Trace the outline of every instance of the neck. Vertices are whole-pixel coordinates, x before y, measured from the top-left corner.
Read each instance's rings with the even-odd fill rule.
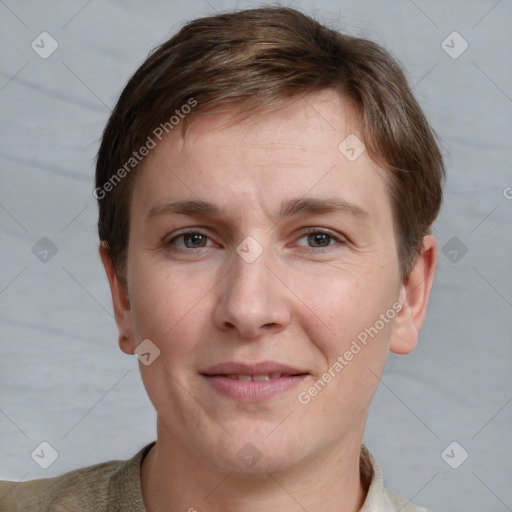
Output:
[[[220,471],[205,462],[205,458],[186,451],[173,441],[159,421],[158,440],[144,460],[141,469],[141,484],[144,501],[148,512],[174,512],[178,511],[199,512],[255,512],[271,510],[286,512],[301,510],[322,510],[326,512],[358,512],[362,506],[368,489],[368,482],[362,481],[360,474],[360,450],[362,434],[356,439],[347,440],[344,444],[331,447],[328,453],[307,460],[287,471],[267,472],[251,476]]]

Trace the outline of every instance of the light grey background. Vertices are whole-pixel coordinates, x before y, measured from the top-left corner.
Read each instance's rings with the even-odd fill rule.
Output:
[[[189,19],[227,9],[257,6],[258,2],[203,0],[174,3],[165,0],[55,1],[51,2],[0,0],[1,63],[0,68],[1,156],[0,217],[1,254],[0,287],[0,479],[25,480],[61,474],[72,469],[112,459],[126,459],[155,437],[155,414],[141,382],[136,359],[119,351],[107,284],[97,253],[95,200],[92,195],[95,151],[107,117],[126,81],[154,46],[168,38]],[[419,100],[444,143],[448,173],[444,207],[434,229],[442,248],[455,236],[459,247],[448,245],[440,255],[436,281],[418,349],[408,357],[391,355],[370,415],[365,441],[382,465],[386,484],[418,503],[438,511],[512,511],[511,373],[512,331],[512,199],[511,145],[512,107],[512,1],[328,0],[289,3],[348,33],[371,38],[385,45],[404,65]],[[39,468],[30,455],[43,440],[57,449],[59,457],[47,470]],[[48,31],[60,47],[44,60],[30,46],[42,31]],[[456,30],[470,46],[455,60],[442,47],[442,41]],[[43,237],[48,237],[59,251],[44,264],[31,249]],[[440,455],[453,440],[460,444],[446,453],[454,466],[466,450],[470,457],[455,470]],[[452,53],[461,50],[463,41],[452,35],[444,44]]]

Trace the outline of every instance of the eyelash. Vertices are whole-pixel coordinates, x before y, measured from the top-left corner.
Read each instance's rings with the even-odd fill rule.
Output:
[[[328,236],[332,240],[343,246],[347,245],[347,240],[345,238],[335,234],[328,230],[321,228],[310,227],[303,230],[299,240],[312,234],[323,234]],[[173,246],[175,241],[187,235],[200,235],[210,240],[208,236],[196,229],[191,229],[174,236],[165,243],[166,246]],[[308,247],[305,252],[322,253],[334,246],[337,244],[329,244],[328,246],[322,247]],[[179,250],[189,251],[193,250],[205,249],[209,247],[190,248],[177,246]]]

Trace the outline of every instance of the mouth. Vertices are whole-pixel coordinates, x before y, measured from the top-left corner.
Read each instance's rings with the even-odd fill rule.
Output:
[[[270,361],[266,361],[258,363],[250,364],[233,362],[217,364],[202,371],[199,373],[215,391],[234,400],[246,402],[257,402],[269,399],[274,396],[291,390],[309,375],[307,371]]]
[[[225,377],[229,379],[243,381],[266,381],[278,379],[284,377],[286,378],[305,374],[298,374],[294,375],[278,373],[270,373],[268,374],[261,374],[257,375],[245,374],[237,374],[219,375]]]

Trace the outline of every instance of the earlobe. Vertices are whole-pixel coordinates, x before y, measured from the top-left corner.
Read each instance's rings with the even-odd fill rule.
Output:
[[[399,300],[403,306],[395,320],[392,340],[390,346],[390,351],[397,354],[406,354],[414,350],[417,344],[419,333],[425,317],[430,293],[433,284],[437,260],[437,240],[431,235],[425,235],[423,239],[422,249],[409,276],[402,286]]]
[[[109,249],[105,243],[101,242],[99,248],[100,255],[108,280],[110,288],[115,318],[119,333],[119,345],[122,351],[128,354],[133,354],[136,347],[133,340],[135,340],[132,322],[131,307],[127,287],[127,283],[119,277],[116,273],[110,253]]]

